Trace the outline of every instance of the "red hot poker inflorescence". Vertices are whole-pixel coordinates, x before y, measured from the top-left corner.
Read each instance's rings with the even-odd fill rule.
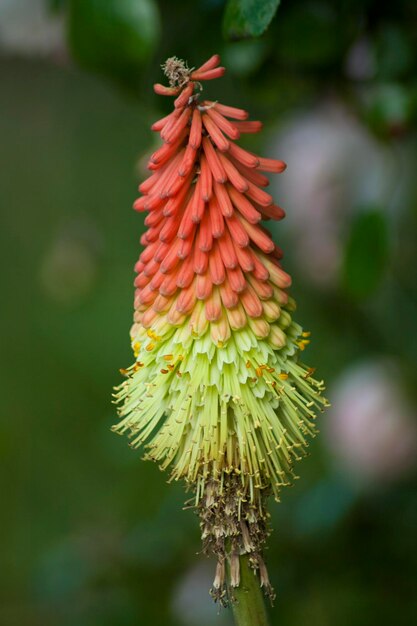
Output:
[[[315,436],[315,412],[327,404],[321,394],[323,383],[312,378],[314,370],[300,363],[299,356],[309,342],[308,335],[291,317],[296,305],[287,292],[292,280],[281,266],[282,252],[260,221],[281,220],[285,214],[267,191],[267,173],[282,173],[286,167],[284,161],[259,157],[236,143],[246,133],[258,133],[263,124],[249,120],[247,111],[201,98],[202,82],[222,77],[225,70],[216,54],[195,71],[174,57],[163,66],[171,85],[154,85],[156,94],[174,97],[174,110],[151,126],[161,136],[162,144],[151,156],[148,165],[151,175],[140,186],[141,197],[134,203],[135,210],[148,213],[141,242],[144,248],[136,265],[134,325],[130,334],[136,362],[123,372],[127,378],[117,389],[116,400],[121,403],[119,424],[113,430],[129,434],[133,448],[146,443],[147,457],[170,469],[172,480],[184,479],[195,493],[205,547],[220,559],[214,587],[216,598],[224,597],[224,558],[231,558],[235,575],[232,585],[239,580],[238,554],[249,553],[252,565],[260,571],[262,585],[269,587],[260,551],[266,536],[266,499],[271,492],[278,499],[281,488],[294,478],[293,463],[305,453],[308,436]]]

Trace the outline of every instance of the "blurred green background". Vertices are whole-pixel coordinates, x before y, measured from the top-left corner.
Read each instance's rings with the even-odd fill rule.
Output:
[[[0,311],[2,415],[0,437],[2,472],[1,594],[0,621],[1,626],[125,626],[142,625],[203,626],[232,624],[228,610],[218,611],[207,594],[215,565],[200,554],[198,521],[192,511],[183,511],[184,494],[181,485],[166,485],[166,477],[109,431],[116,415],[110,400],[111,386],[119,382],[118,368],[130,363],[129,329],[132,315],[133,265],[138,256],[143,217],[130,210],[147,156],[156,141],[148,127],[172,105],[152,94],[152,82],[162,81],[160,63],[174,54],[197,66],[219,51],[228,75],[205,88],[208,96],[246,109],[266,123],[263,133],[244,144],[287,162],[288,170],[270,184],[277,201],[287,210],[286,222],[272,226],[277,240],[286,253],[285,266],[293,276],[299,321],[313,333],[305,358],[325,378],[332,407],[321,419],[321,437],[311,445],[312,455],[298,467],[302,479],[271,507],[273,528],[266,557],[277,596],[271,624],[323,626],[377,626],[411,624],[416,619],[417,508],[415,460],[417,445],[416,396],[417,134],[417,3],[413,0],[381,3],[376,0],[265,0],[176,0],[0,0],[0,191],[2,222],[0,233],[2,304]]]

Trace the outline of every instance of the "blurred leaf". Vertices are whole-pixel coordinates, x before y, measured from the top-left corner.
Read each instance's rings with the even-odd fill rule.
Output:
[[[378,75],[382,78],[390,80],[401,77],[409,71],[412,65],[413,59],[413,53],[412,46],[408,38],[408,33],[397,25],[393,24],[383,25],[376,37],[376,51]]]
[[[70,44],[73,52],[80,64],[90,69],[131,81],[135,78],[153,51],[158,39],[160,26],[158,10],[154,0],[78,0],[70,0],[69,11],[69,32]]]
[[[412,120],[414,103],[413,100],[413,92],[402,85],[398,83],[380,83],[371,87],[369,91],[365,96],[364,109],[366,120],[371,128],[378,134],[385,136],[396,136],[404,134],[408,129]]]
[[[290,63],[312,67],[334,64],[338,57],[342,56],[349,30],[347,24],[341,24],[337,18],[337,14],[332,7],[321,3],[313,4],[291,5],[281,17],[277,25],[276,39],[280,43],[276,47],[276,55],[286,64]]]
[[[360,213],[353,223],[345,252],[343,275],[344,284],[347,291],[352,295],[358,298],[366,297],[376,288],[382,277],[386,264],[388,253],[388,246],[387,227],[385,217],[380,211],[374,210]]]
[[[246,40],[225,45],[223,53],[223,60],[232,73],[238,76],[246,76],[252,74],[258,70],[268,52],[267,46],[265,40]]]
[[[279,6],[280,0],[229,0],[226,7],[223,20],[223,32],[226,39],[235,40],[251,37],[256,37],[263,34],[272,20]]]

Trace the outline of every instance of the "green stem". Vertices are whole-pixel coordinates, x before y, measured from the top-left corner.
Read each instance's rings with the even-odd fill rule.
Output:
[[[249,565],[248,555],[240,556],[240,587],[230,588],[230,594],[235,600],[231,603],[236,626],[268,626],[269,622],[265,606],[263,593],[260,587],[258,575],[255,574],[253,570]],[[228,567],[228,584],[230,581],[230,570]]]

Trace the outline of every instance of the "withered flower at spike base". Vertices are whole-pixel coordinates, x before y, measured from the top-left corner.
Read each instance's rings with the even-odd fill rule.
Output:
[[[309,342],[308,335],[292,318],[296,302],[286,293],[292,279],[281,267],[282,253],[260,220],[282,219],[285,213],[265,190],[270,181],[262,172],[281,173],[286,167],[283,161],[259,157],[238,145],[240,135],[261,131],[262,123],[248,120],[245,110],[202,99],[202,82],[223,76],[224,70],[217,54],[195,71],[174,57],[163,65],[170,86],[154,85],[155,93],[174,97],[174,111],[151,126],[164,141],[149,160],[150,177],[138,187],[142,195],[133,206],[138,211],[147,211],[146,230],[140,241],[144,248],[136,265],[134,324],[130,334],[136,362],[123,371],[127,379],[115,390],[120,419],[113,431],[128,434],[133,448],[145,444],[147,457],[169,471],[171,480],[183,480],[194,493],[193,502],[200,516],[204,550],[216,555],[218,562],[213,590],[216,599],[225,600],[225,563],[229,560],[232,586],[239,586],[239,555],[248,554],[252,567],[259,572],[261,585],[272,594],[261,550],[268,533],[266,501],[271,494],[278,501],[281,488],[295,479],[293,464],[305,454],[309,437],[316,435],[315,416],[327,403],[321,395],[324,384],[313,377],[314,370],[301,363],[299,356]]]

